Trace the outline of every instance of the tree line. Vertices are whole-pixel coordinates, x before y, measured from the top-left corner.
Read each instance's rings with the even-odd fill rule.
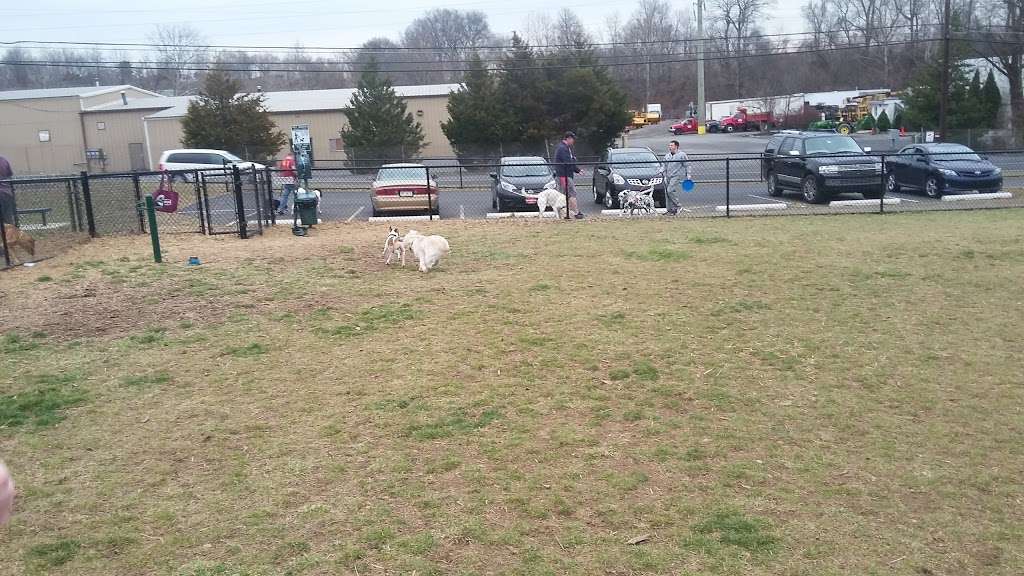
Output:
[[[394,38],[373,38],[355,49],[336,54],[297,48],[289,52],[202,49],[205,39],[188,26],[163,26],[154,31],[148,51],[7,49],[0,58],[0,89],[127,83],[172,94],[196,94],[206,68],[226,68],[245,91],[355,87],[369,62],[394,85],[458,83],[471,77],[475,59],[489,72],[500,72],[515,37],[529,45],[538,68],[567,57],[567,46],[576,62],[601,65],[595,74],[620,88],[630,109],[655,101],[678,115],[696,98],[696,58],[699,39],[691,5],[658,0],[640,0],[626,17],[609,16],[603,30],[587,30],[573,11],[563,8],[555,17],[533,16],[525,22],[521,33],[505,35],[491,30],[485,13],[473,10],[434,9],[418,18]],[[782,94],[876,87],[899,89],[928,86],[928,76],[941,58],[942,0],[807,0],[803,7],[804,33],[785,35],[766,34],[775,0],[705,0],[706,95],[708,100],[763,97]],[[953,0],[952,27],[959,61],[984,57],[1009,86],[1013,125],[1024,130],[1024,0]],[[114,62],[100,69],[87,66],[87,62]],[[973,70],[966,70],[968,89]]]

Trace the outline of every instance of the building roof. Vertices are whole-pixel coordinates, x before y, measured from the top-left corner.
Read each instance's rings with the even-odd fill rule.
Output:
[[[157,94],[128,85],[117,85],[115,86],[93,86],[24,90],[4,91],[0,92],[0,101],[76,97],[82,98],[96,96],[122,90],[131,89],[140,90],[157,97]]]
[[[348,107],[355,89],[331,89],[327,90],[314,90],[266,92],[266,108],[272,113],[320,111],[318,110],[338,110]],[[402,86],[393,87],[399,97],[407,98],[438,96],[445,96],[460,89],[461,84],[442,84],[438,85]],[[187,112],[188,103],[193,97],[185,97],[186,99],[169,108],[148,116],[154,119],[183,117]]]
[[[156,96],[156,97],[128,99],[127,105],[120,101],[112,102],[84,109],[84,112],[111,112],[133,110],[158,110],[171,108],[175,106],[182,105],[186,106],[192,98],[191,96]]]

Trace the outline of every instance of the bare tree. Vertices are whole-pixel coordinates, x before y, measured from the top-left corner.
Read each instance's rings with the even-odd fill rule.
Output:
[[[196,29],[188,25],[158,25],[148,38],[157,51],[159,61],[163,68],[160,75],[163,86],[167,87],[176,95],[192,94],[197,87],[196,74],[189,68],[201,68],[207,58],[206,40]]]
[[[469,55],[493,41],[493,36],[484,13],[479,11],[463,11],[447,9],[434,9],[412,22],[403,33],[402,45],[407,48],[421,49],[419,51],[409,50],[405,51],[407,59],[420,61],[424,63],[415,67],[426,71],[416,76],[419,83],[443,81],[457,81],[461,79],[461,74],[436,72],[436,70],[453,67],[444,63],[468,59]]]

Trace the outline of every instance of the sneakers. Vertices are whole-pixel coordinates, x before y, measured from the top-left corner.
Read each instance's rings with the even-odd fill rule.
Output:
[[[583,219],[585,218],[585,214],[581,212],[579,212],[575,214],[574,218],[577,219]]]

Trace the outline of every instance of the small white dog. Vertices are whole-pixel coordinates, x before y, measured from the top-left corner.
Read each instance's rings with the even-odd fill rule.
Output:
[[[397,228],[393,226],[389,226],[389,232],[384,244],[384,248],[382,256],[385,258],[384,263],[388,265],[397,252],[403,267],[405,263],[405,247],[401,237]]]
[[[319,189],[315,189],[311,192],[316,195],[317,199],[317,212],[322,215],[323,211],[322,208],[323,204],[322,199],[322,193]]]
[[[567,209],[565,194],[555,189],[546,188],[537,195],[537,204],[539,212],[542,218],[546,210],[549,206],[553,209],[559,218],[565,218]]]
[[[448,241],[442,236],[438,235],[424,236],[414,230],[410,230],[401,240],[403,247],[410,248],[417,259],[419,263],[419,270],[422,272],[427,272],[435,266],[443,256],[449,254],[450,248]]]

